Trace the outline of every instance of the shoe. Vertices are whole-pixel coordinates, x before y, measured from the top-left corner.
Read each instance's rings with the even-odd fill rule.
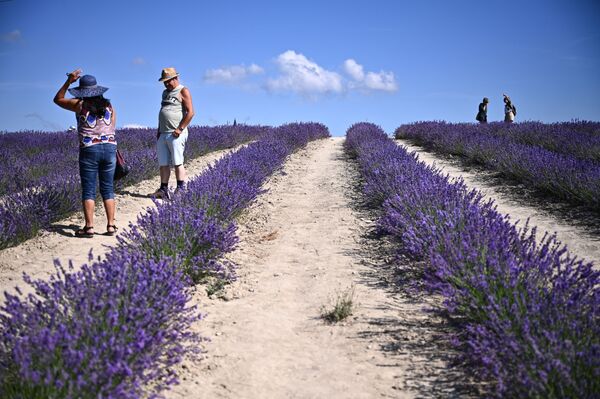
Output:
[[[117,229],[116,225],[107,225],[107,230],[105,234],[105,235],[109,236],[113,236],[117,233],[118,227]],[[112,228],[112,231],[108,230],[111,228]]]
[[[186,188],[185,186],[181,187],[177,187],[174,192],[174,195],[178,195],[180,193],[184,192]]]
[[[85,238],[91,238],[95,235],[93,231],[94,227],[93,226],[89,226],[85,227],[85,226],[80,229],[76,230],[75,235],[76,237]]]
[[[170,195],[168,189],[159,188],[157,191],[152,194],[151,193],[151,197],[159,199],[170,199]]]

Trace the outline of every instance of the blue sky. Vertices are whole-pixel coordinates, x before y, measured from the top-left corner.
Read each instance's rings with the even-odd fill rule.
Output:
[[[295,121],[318,121],[328,125],[333,135],[342,135],[353,122],[365,121],[375,122],[391,133],[399,124],[422,120],[473,121],[482,96],[490,97],[488,120],[503,119],[502,92],[510,95],[518,109],[518,120],[567,121],[573,118],[600,121],[600,1],[565,0],[499,1],[444,0],[296,1],[120,1],[82,2],[66,1],[0,0],[0,131],[64,129],[75,123],[73,114],[54,105],[51,99],[65,79],[65,73],[79,67],[98,78],[98,83],[111,88],[106,94],[117,108],[118,126],[135,125],[156,127],[162,86],[157,80],[163,67],[174,66],[181,74],[181,82],[190,88],[196,110],[195,124],[210,125],[238,122],[275,125]]]

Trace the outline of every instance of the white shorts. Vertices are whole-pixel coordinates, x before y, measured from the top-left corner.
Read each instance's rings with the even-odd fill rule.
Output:
[[[157,141],[157,151],[159,166],[175,166],[182,165],[184,161],[184,154],[185,146],[188,136],[188,132],[185,128],[178,138],[176,138],[170,133],[161,133],[159,138]]]

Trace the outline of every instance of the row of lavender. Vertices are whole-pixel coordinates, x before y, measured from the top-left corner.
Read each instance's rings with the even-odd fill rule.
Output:
[[[0,396],[4,398],[73,398],[88,397],[121,398],[153,397],[176,382],[175,366],[186,356],[198,354],[198,343],[203,339],[189,327],[200,316],[198,309],[189,306],[191,284],[207,276],[232,279],[232,268],[219,262],[223,253],[232,249],[237,240],[233,218],[261,192],[262,182],[283,163],[287,155],[312,140],[329,136],[327,128],[320,124],[286,124],[271,131],[258,141],[220,160],[205,173],[190,183],[187,190],[170,202],[159,203],[119,238],[119,244],[110,250],[105,260],[82,266],[80,271],[66,270],[59,265],[49,281],[26,281],[35,288],[37,295],[27,297],[6,295],[6,303],[0,310]]]
[[[33,132],[0,134],[0,249],[15,245],[37,234],[40,229],[47,228],[51,223],[64,217],[81,207],[81,199],[78,166],[78,151],[76,134],[64,132],[51,133]],[[157,175],[155,144],[156,131],[152,129],[122,129],[117,132],[119,146],[131,167],[131,173],[118,184],[120,188]],[[185,153],[188,157],[193,158],[214,150],[232,147],[241,143],[256,139],[270,129],[269,127],[240,125],[233,127],[228,125],[215,127],[191,127]]]
[[[551,123],[545,123],[529,121],[509,124],[498,122],[486,124],[459,123],[453,124],[442,122],[423,122],[402,126],[396,130],[396,134],[402,135],[403,131],[417,129],[421,130],[430,128],[459,130],[467,135],[473,135],[484,134],[490,136],[507,138],[517,143],[542,147],[551,151],[572,156],[580,159],[600,162],[600,122],[582,121]]]
[[[436,169],[425,165],[387,137],[381,129],[373,124],[362,123],[352,126],[347,133],[347,150],[357,157],[365,181],[364,192],[369,199],[383,208],[379,226],[395,240],[399,256],[415,260],[425,260],[424,276],[430,289],[443,295],[445,312],[457,326],[456,333],[450,339],[464,354],[461,360],[483,380],[491,381],[495,394],[502,397],[589,398],[600,392],[600,275],[591,264],[572,258],[553,236],[544,236],[539,242],[535,236],[535,229],[519,228],[497,212],[492,201],[484,201],[480,192],[468,189],[461,180],[451,181]]]
[[[528,128],[536,125],[531,123],[515,124],[508,127],[504,124],[477,125],[471,124],[451,124],[443,122],[422,122],[400,126],[395,133],[396,138],[406,138],[414,140],[419,144],[432,148],[436,151],[462,156],[470,161],[499,172],[510,178],[515,179],[550,195],[573,203],[585,205],[600,212],[600,163],[595,158],[600,152],[600,136],[592,133],[574,133],[566,137],[559,136],[566,131],[558,129],[551,135],[555,145],[552,150],[528,143],[529,138],[534,141],[538,133]],[[585,158],[581,155],[585,148],[590,151]],[[554,152],[557,147],[562,148],[561,152]],[[520,139],[529,134],[527,140]]]

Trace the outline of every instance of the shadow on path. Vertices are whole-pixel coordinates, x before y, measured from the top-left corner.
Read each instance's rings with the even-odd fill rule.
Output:
[[[449,343],[449,337],[455,330],[441,312],[441,298],[424,290],[422,262],[412,262],[396,256],[393,243],[389,237],[377,231],[376,224],[380,211],[378,207],[366,201],[362,193],[363,181],[358,171],[358,164],[345,153],[341,157],[348,166],[349,180],[350,184],[345,188],[345,194],[359,219],[369,222],[367,227],[358,227],[359,248],[348,250],[347,254],[358,260],[365,267],[358,277],[358,283],[374,289],[384,290],[388,299],[374,314],[385,314],[384,317],[369,317],[364,321],[371,327],[359,332],[356,338],[380,342],[380,349],[391,362],[380,367],[391,367],[402,364],[407,375],[402,376],[403,383],[394,389],[410,391],[420,398],[476,398],[484,396],[484,384],[473,380],[466,373],[465,369],[454,364],[459,354]]]

